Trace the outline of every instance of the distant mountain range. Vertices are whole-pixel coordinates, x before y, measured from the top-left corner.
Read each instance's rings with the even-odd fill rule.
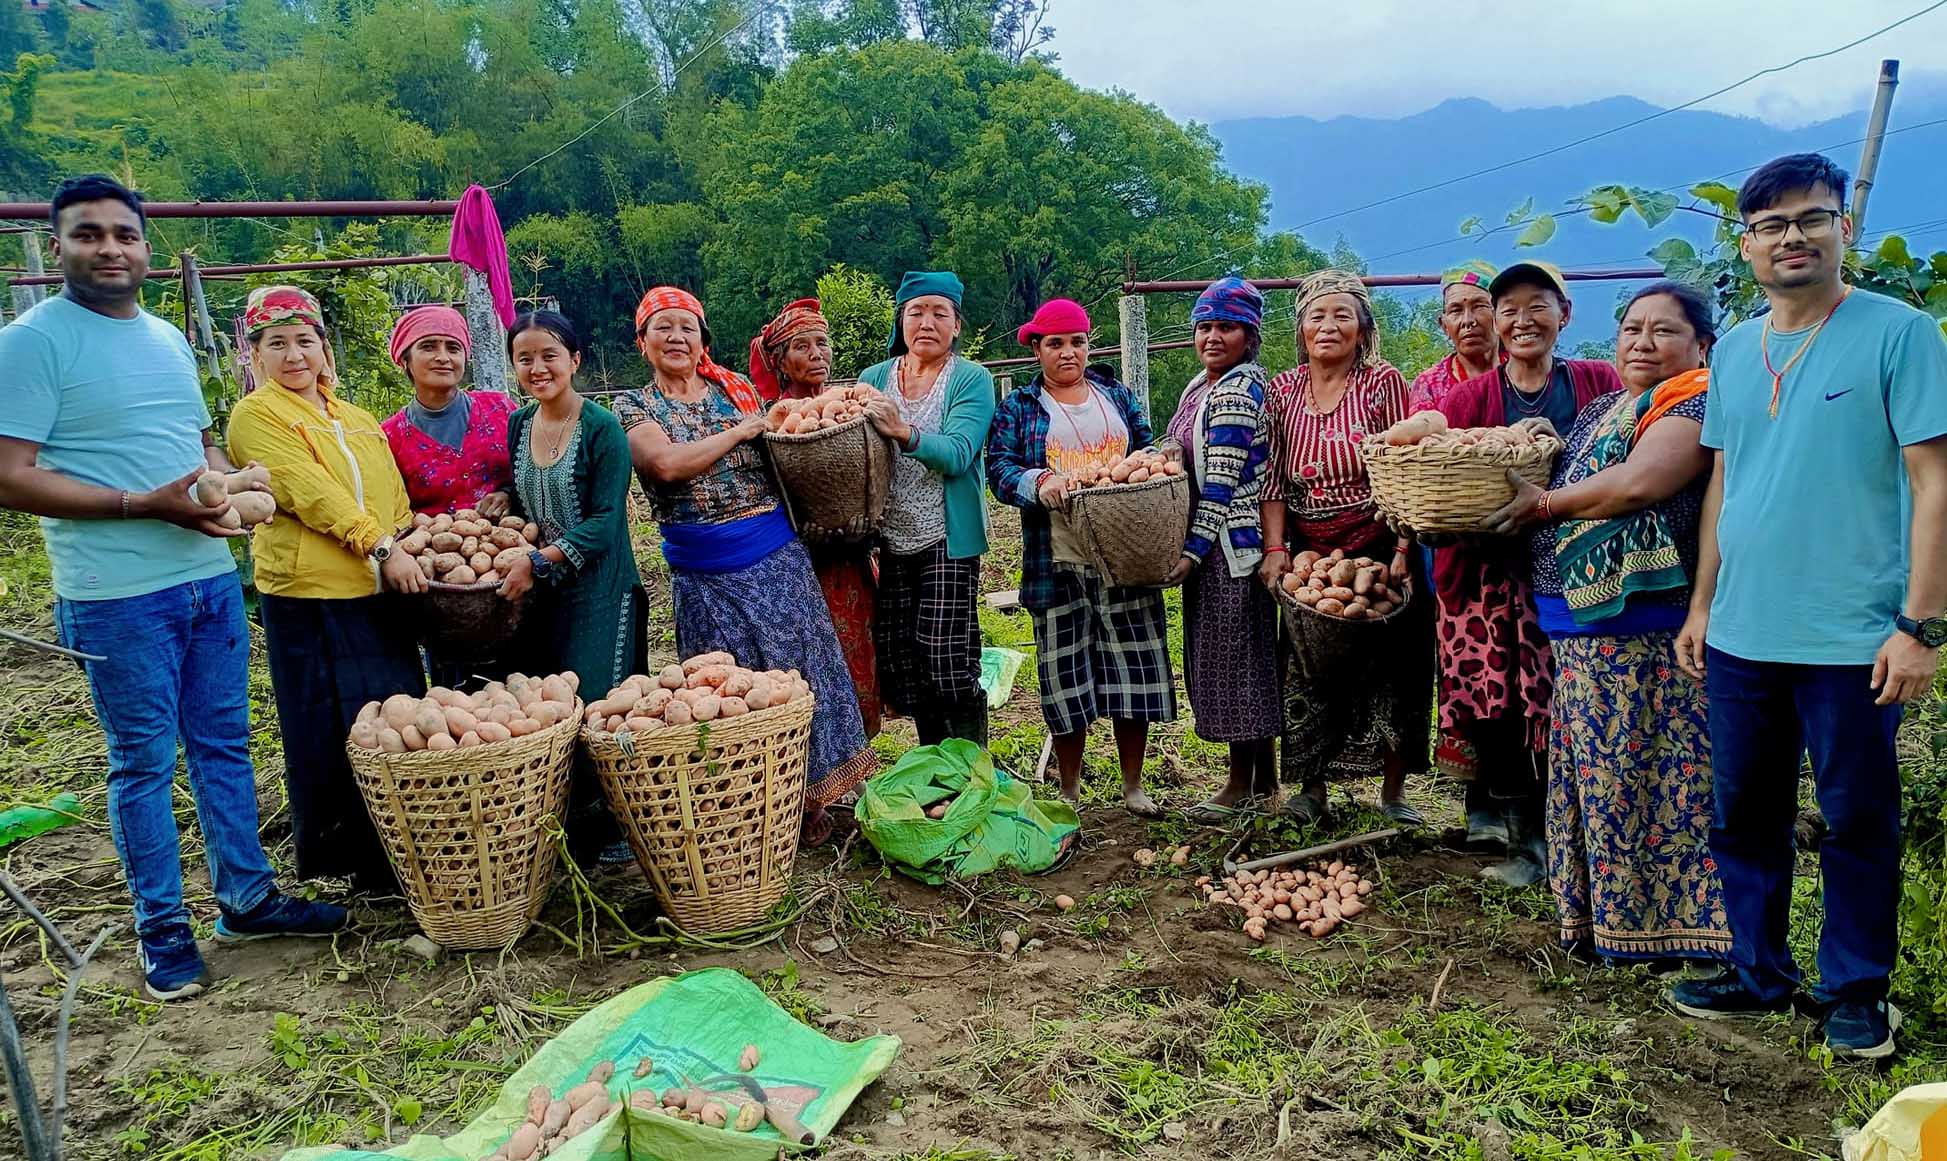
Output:
[[[1516,252],[1511,231],[1485,240],[1459,238],[1458,224],[1475,214],[1494,226],[1531,196],[1539,210],[1553,208],[1594,186],[1612,182],[1654,187],[1683,186],[1713,178],[1735,187],[1750,169],[1780,153],[1824,149],[1850,171],[1857,167],[1868,110],[1796,129],[1782,129],[1754,119],[1687,109],[1548,157],[1344,216],[1337,213],[1557,146],[1656,113],[1658,108],[1633,98],[1617,97],[1574,106],[1504,110],[1478,99],[1452,99],[1420,114],[1396,119],[1282,117],[1223,121],[1211,125],[1231,170],[1270,187],[1272,229],[1300,229],[1309,242],[1326,249],[1341,239],[1360,253],[1373,273],[1434,272],[1469,256],[1505,264]],[[1947,247],[1947,127],[1946,123],[1888,136],[1869,208],[1868,238],[1896,229],[1918,250]],[[1655,236],[1631,219],[1610,227],[1566,217],[1549,245],[1520,254],[1544,257],[1566,268],[1649,266],[1643,252],[1672,227],[1697,241],[1709,237],[1709,221],[1683,214]],[[1947,117],[1947,87],[1924,75],[1902,86],[1893,103],[1891,129]],[[1607,318],[1607,294],[1597,300],[1604,312],[1584,311],[1588,325]],[[1593,333],[1577,326],[1576,339],[1604,337],[1606,320]]]

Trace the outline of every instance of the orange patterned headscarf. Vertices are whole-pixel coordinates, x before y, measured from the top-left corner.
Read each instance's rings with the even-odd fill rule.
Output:
[[[701,303],[693,294],[674,286],[659,286],[645,293],[636,308],[634,320],[638,348],[647,360],[646,331],[649,323],[656,314],[669,309],[680,309],[692,313],[698,320],[702,334],[703,348],[697,360],[697,375],[722,387],[739,411],[753,413],[763,409],[757,391],[748,380],[714,362],[710,354],[711,332]]]
[[[809,333],[829,333],[829,324],[821,312],[819,300],[814,297],[796,300],[788,305],[753,338],[750,347],[750,377],[759,393],[767,400],[777,399],[783,391],[781,368],[784,354],[795,337]]]

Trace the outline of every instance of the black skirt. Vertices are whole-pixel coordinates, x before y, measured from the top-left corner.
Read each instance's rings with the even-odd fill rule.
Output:
[[[385,890],[396,881],[355,781],[344,749],[349,729],[363,704],[399,693],[423,696],[426,686],[414,634],[397,597],[385,594],[346,600],[261,596],[260,605],[285,763],[285,776],[299,877],[352,878],[361,888]]]

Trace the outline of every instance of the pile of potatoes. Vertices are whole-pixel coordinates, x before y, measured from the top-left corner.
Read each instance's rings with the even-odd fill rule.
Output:
[[[625,1102],[612,1098],[607,1087],[617,1071],[615,1061],[601,1061],[590,1071],[588,1079],[557,1097],[547,1085],[536,1085],[527,1096],[527,1118],[486,1161],[534,1161],[551,1155],[571,1140],[596,1126],[623,1103],[635,1112],[660,1115],[718,1128],[751,1133],[768,1119],[791,1140],[808,1141],[809,1137],[796,1117],[782,1109],[773,1109],[744,1089],[717,1091],[696,1087],[670,1088],[659,1094],[645,1088],[630,1092]],[[755,1044],[744,1047],[738,1064],[741,1072],[748,1073],[757,1066],[762,1055]],[[655,1070],[652,1059],[644,1056],[635,1063],[633,1074],[638,1081],[647,1077]]]
[[[472,509],[462,509],[454,513],[431,516],[421,513],[413,518],[413,531],[397,541],[394,549],[415,559],[425,580],[454,585],[498,583],[510,566],[538,546],[540,531],[538,525],[515,516],[503,517],[497,524]]]
[[[1076,472],[1076,486],[1082,488],[1112,485],[1145,483],[1158,476],[1174,476],[1182,474],[1182,465],[1165,453],[1152,449],[1142,449],[1132,452],[1116,463],[1108,466],[1091,465]]]
[[[1320,939],[1335,931],[1342,922],[1356,917],[1366,910],[1364,899],[1373,889],[1373,883],[1359,877],[1357,866],[1335,860],[1328,863],[1316,860],[1307,869],[1242,871],[1217,879],[1205,875],[1194,880],[1209,906],[1236,907],[1245,912],[1244,932],[1254,940],[1264,942],[1272,922],[1294,922],[1302,933]]]
[[[478,693],[466,694],[442,687],[433,687],[423,699],[402,693],[364,705],[351,729],[350,741],[361,748],[396,753],[425,750],[444,751],[491,744],[532,734],[572,717],[580,678],[573,671],[544,677],[510,674],[505,682],[490,682]]]
[[[1501,451],[1532,446],[1536,440],[1535,434],[1530,428],[1512,427],[1483,427],[1451,429],[1441,412],[1428,410],[1417,413],[1391,426],[1381,436],[1387,446],[1458,446],[1477,447],[1484,451]]]
[[[879,395],[872,388],[855,385],[831,388],[812,398],[781,400],[771,406],[766,417],[771,430],[780,434],[805,434],[839,426],[861,417],[866,403]]]
[[[568,1142],[601,1122],[616,1106],[605,1087],[614,1074],[614,1063],[603,1061],[592,1070],[587,1081],[570,1089],[557,1099],[546,1086],[535,1086],[528,1096],[528,1117],[490,1157],[487,1161],[528,1161],[549,1156]]]
[[[253,490],[257,484],[268,486],[271,478],[268,469],[257,465],[225,474],[213,470],[202,473],[191,488],[196,501],[206,507],[215,507],[228,500],[231,508],[216,522],[225,529],[241,529],[267,523],[273,518],[276,508],[275,500],[269,492]]]
[[[1343,550],[1333,550],[1329,555],[1306,550],[1294,557],[1292,569],[1282,577],[1281,585],[1292,598],[1322,614],[1350,620],[1385,617],[1405,602],[1404,577],[1392,577],[1389,565],[1367,557],[1347,558]]]
[[[797,670],[755,671],[739,666],[731,654],[719,651],[701,654],[667,667],[655,675],[631,675],[603,698],[586,706],[584,723],[591,729],[612,733],[624,730],[641,733],[742,716],[749,712],[775,707],[811,695],[810,686]]]

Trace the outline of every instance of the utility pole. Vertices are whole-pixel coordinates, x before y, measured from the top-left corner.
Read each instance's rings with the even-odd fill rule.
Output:
[[[1898,84],[1899,60],[1888,59],[1881,62],[1875,98],[1854,186],[1852,204],[1853,237],[1856,246],[1864,237],[1869,196],[1875,179],[1893,97]]]

